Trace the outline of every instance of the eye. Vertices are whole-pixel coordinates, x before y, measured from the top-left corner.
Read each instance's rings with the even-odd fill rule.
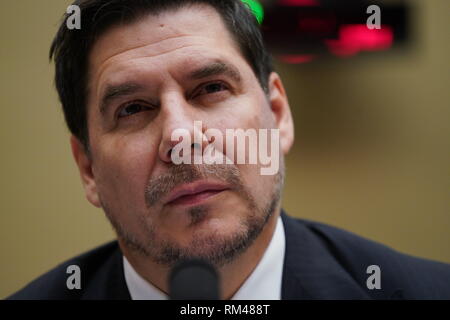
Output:
[[[227,85],[225,83],[219,82],[214,82],[205,85],[198,91],[197,95],[211,94],[227,90],[229,89]]]
[[[151,107],[147,106],[137,102],[134,102],[127,104],[123,107],[121,109],[118,114],[118,117],[121,118],[127,117],[138,113],[144,111],[151,110]]]

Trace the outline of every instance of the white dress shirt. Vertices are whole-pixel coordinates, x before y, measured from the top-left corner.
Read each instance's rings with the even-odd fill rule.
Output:
[[[285,235],[282,221],[279,216],[273,236],[262,258],[254,270],[238,290],[232,298],[232,300],[281,300],[281,289],[283,265],[285,252]],[[139,275],[128,261],[125,256],[123,256],[125,280],[131,296],[132,300],[167,300],[168,296],[149,282]]]

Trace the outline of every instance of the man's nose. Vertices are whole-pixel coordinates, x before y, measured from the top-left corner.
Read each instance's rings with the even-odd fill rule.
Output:
[[[190,138],[192,153],[194,148],[202,148],[203,151],[209,143],[205,135],[206,127],[205,120],[200,111],[186,101],[184,97],[177,96],[173,96],[162,101],[160,122],[161,120],[162,132],[159,148],[159,156],[162,161],[166,163],[172,163],[172,151],[175,146],[183,140],[172,141],[172,134],[177,130],[181,129],[186,132]],[[194,143],[202,142],[200,146]]]

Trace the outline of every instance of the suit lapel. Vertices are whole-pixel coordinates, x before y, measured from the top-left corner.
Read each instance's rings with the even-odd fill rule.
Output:
[[[95,276],[92,277],[92,281],[87,288],[82,298],[84,300],[132,300],[125,280],[123,268],[123,256],[117,244],[117,247],[113,253],[103,264]]]
[[[289,217],[282,211],[281,215],[285,231],[286,241],[286,248],[282,282],[282,299],[350,299],[371,299],[360,286],[336,260],[319,237],[306,227],[304,223],[299,220],[295,220]]]

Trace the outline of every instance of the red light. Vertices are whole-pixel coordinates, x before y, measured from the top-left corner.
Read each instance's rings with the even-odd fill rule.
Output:
[[[339,30],[339,40],[326,40],[326,43],[330,51],[334,54],[340,56],[351,56],[355,55],[361,51],[379,51],[389,49],[393,43],[394,37],[392,29],[388,26],[384,26],[380,29],[370,29],[364,24],[359,24],[355,25],[342,25]]]
[[[321,4],[317,1],[319,0],[279,0],[279,5],[288,6],[318,6]]]
[[[315,59],[315,55],[311,55],[304,54],[306,55],[283,55],[279,57],[281,61],[290,64],[298,64],[307,63],[312,61]]]

